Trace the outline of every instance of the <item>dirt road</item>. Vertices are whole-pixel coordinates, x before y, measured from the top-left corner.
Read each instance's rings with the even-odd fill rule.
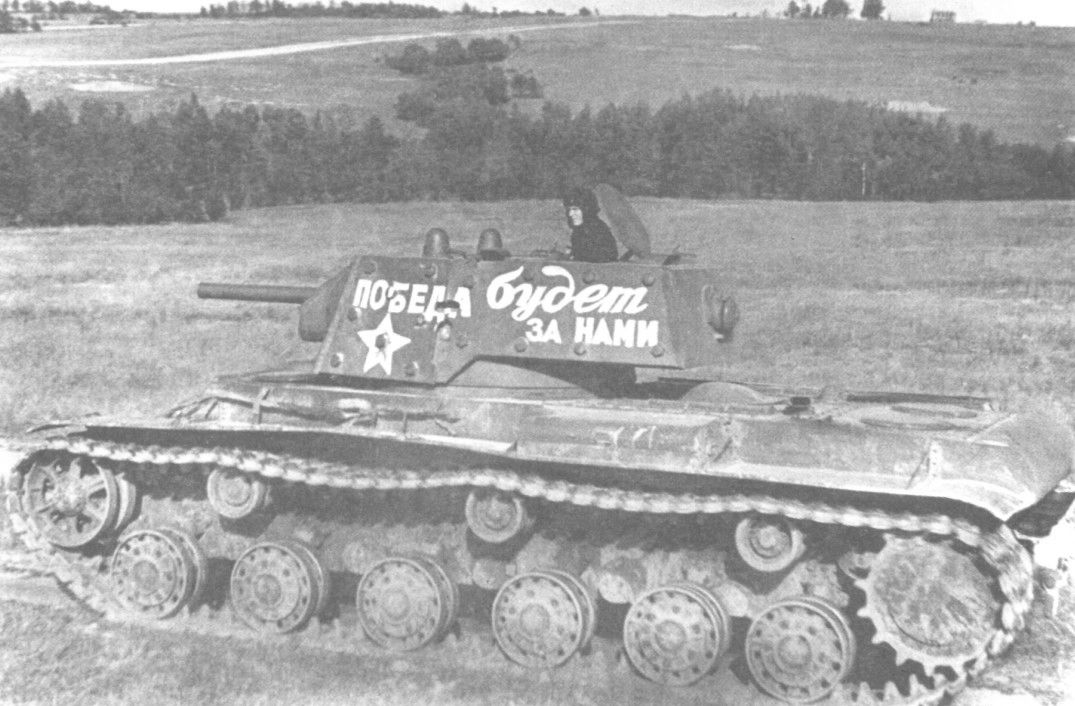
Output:
[[[400,34],[383,34],[326,41],[285,44],[269,47],[156,57],[139,58],[18,60],[0,59],[0,68],[55,68],[147,66],[228,61],[288,55],[374,44],[405,42],[491,32],[490,28],[480,29]],[[557,30],[589,29],[611,25],[634,23],[627,20],[496,27],[495,32],[499,34]]]

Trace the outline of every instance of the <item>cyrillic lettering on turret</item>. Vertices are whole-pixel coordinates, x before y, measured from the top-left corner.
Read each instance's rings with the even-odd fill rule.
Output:
[[[390,314],[406,313],[422,315],[427,321],[439,321],[446,318],[471,317],[472,313],[471,293],[467,287],[457,287],[450,299],[446,285],[432,285],[397,281],[361,279],[357,282],[352,304],[356,309],[374,311],[379,311],[386,308]],[[452,306],[437,306],[452,302]]]

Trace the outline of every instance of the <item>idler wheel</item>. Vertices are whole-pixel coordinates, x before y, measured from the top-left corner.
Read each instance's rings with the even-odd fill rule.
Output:
[[[113,473],[86,457],[53,456],[33,463],[27,472],[23,483],[22,502],[24,512],[48,541],[57,547],[72,549],[86,546],[115,530],[122,503],[119,486]]]
[[[856,581],[865,594],[865,603],[858,614],[871,620],[876,630],[874,641],[887,643],[894,649],[899,663],[909,660],[917,661],[929,674],[941,667],[948,667],[959,673],[967,662],[985,654],[989,643],[996,631],[1002,605],[993,594],[993,580],[979,569],[972,557],[957,550],[948,542],[931,542],[922,537],[901,537],[888,534],[884,548],[874,558],[867,576]]]
[[[465,516],[470,530],[480,539],[488,543],[497,544],[505,543],[527,532],[533,524],[531,516],[522,498],[516,495],[495,490],[477,489],[470,492],[465,507]]]
[[[756,570],[768,573],[782,571],[793,565],[802,555],[805,549],[803,532],[790,521],[782,517],[762,515],[750,515],[740,520],[735,529],[735,542],[738,553],[745,563]]]
[[[115,598],[127,609],[142,616],[158,619],[167,618],[177,613],[182,607],[195,601],[204,587],[206,568],[206,557],[193,539],[178,530],[166,529],[143,529],[126,533],[112,555],[110,573]]]
[[[520,574],[507,581],[496,594],[492,610],[492,627],[497,644],[510,659],[522,665],[535,668],[549,668],[561,665],[587,644],[593,635],[596,618],[595,606],[588,592],[574,576],[561,571],[545,570]]]
[[[211,506],[220,516],[233,520],[240,520],[255,514],[266,506],[268,495],[268,485],[261,479],[248,474],[221,469],[215,469],[209,475],[206,486],[207,497]]]
[[[441,638],[455,622],[459,606],[458,590],[441,566],[434,561],[422,558],[391,557],[378,562],[364,574],[358,586],[356,603],[360,622],[367,636],[374,642],[384,648],[396,651],[408,651],[420,648]]]
[[[857,647],[849,622],[837,607],[819,598],[802,596],[779,601],[771,605],[751,623],[745,642],[745,653],[748,667],[759,688],[774,697],[790,703],[808,703],[820,700],[831,694],[852,669]]]
[[[268,633],[287,633],[300,629],[317,613],[319,606],[323,606],[327,592],[326,573],[314,555],[306,548],[293,542],[263,542],[250,547],[236,561],[231,574],[230,597],[232,607],[237,616],[252,629]]]
[[[626,653],[634,667],[646,678],[655,682],[679,686],[692,684],[711,672],[722,654],[728,647],[731,635],[730,617],[718,599],[706,589],[691,583],[653,589],[642,595],[632,605],[624,622],[624,644]]]

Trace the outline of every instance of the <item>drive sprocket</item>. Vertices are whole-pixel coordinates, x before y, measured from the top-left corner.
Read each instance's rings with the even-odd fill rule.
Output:
[[[868,575],[857,580],[856,584],[865,593],[865,603],[858,613],[872,622],[876,632],[872,641],[892,646],[899,664],[910,660],[921,664],[927,675],[944,667],[961,674],[967,663],[984,657],[996,631],[1002,605],[994,590],[995,578],[982,569],[974,555],[958,550],[951,541],[931,540],[922,536],[904,537],[887,533],[884,547],[873,559]]]

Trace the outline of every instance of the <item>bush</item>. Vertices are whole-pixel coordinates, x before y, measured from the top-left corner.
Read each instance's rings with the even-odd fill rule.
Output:
[[[401,54],[386,56],[385,61],[386,65],[403,73],[415,75],[426,73],[431,65],[431,56],[429,51],[420,45],[416,44],[408,44]]]
[[[461,65],[467,63],[469,59],[467,51],[459,40],[455,38],[438,39],[432,58],[432,65],[443,67]]]
[[[543,97],[543,88],[535,76],[531,73],[523,74],[515,72],[511,74],[510,84],[512,97],[520,99],[539,99]]]
[[[466,50],[471,61],[477,63],[494,63],[506,60],[510,56],[511,50],[508,44],[498,39],[486,39],[478,37],[470,41]]]

